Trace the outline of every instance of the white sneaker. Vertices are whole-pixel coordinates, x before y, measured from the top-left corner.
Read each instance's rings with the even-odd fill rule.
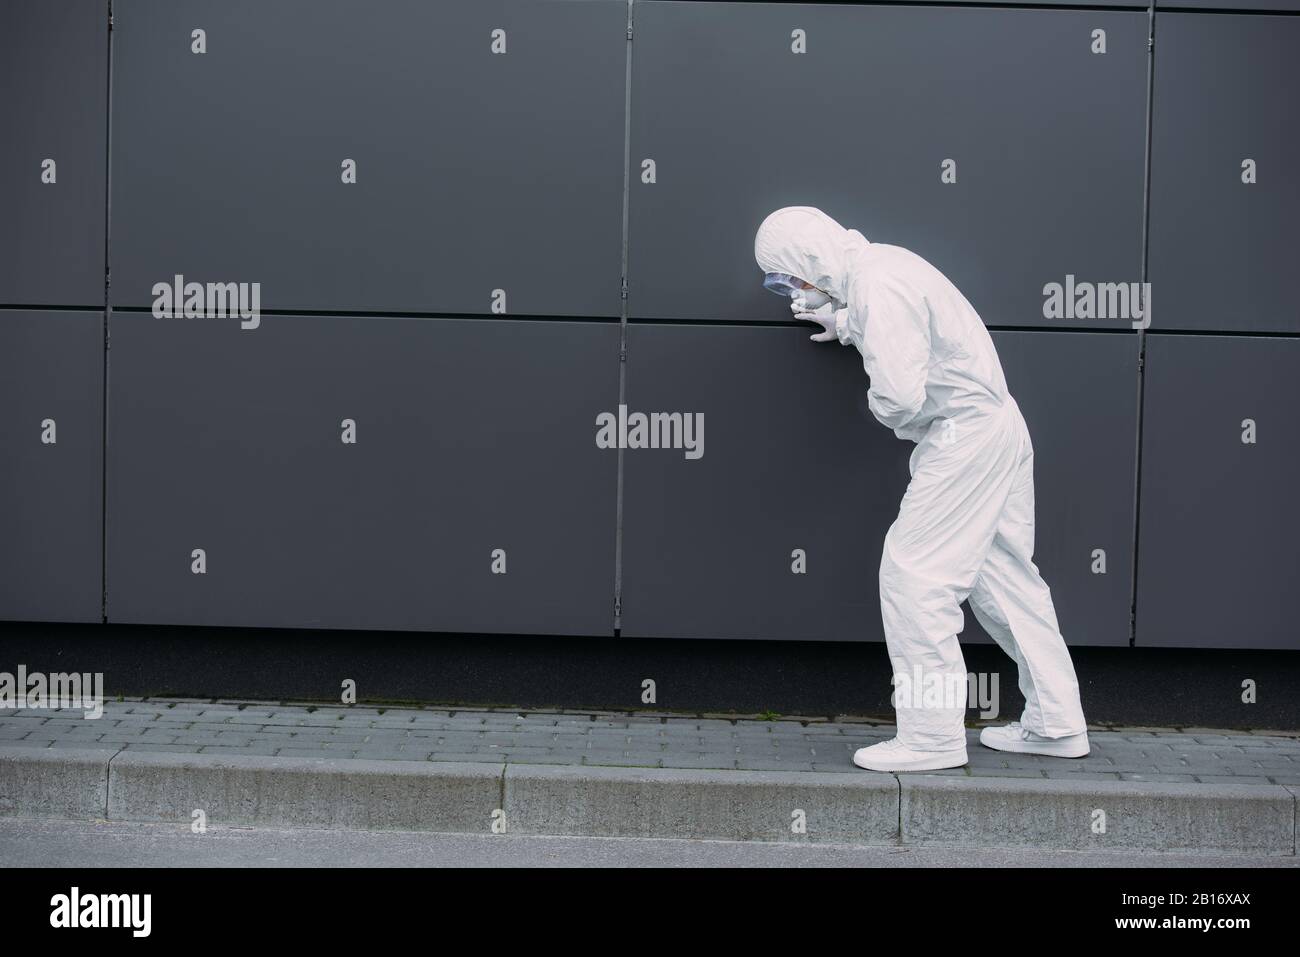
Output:
[[[897,737],[884,742],[859,749],[855,753],[853,759],[854,764],[864,769],[887,772],[936,770],[960,767],[968,763],[967,751],[964,745],[959,749],[944,751],[917,751],[902,745]]]
[[[980,734],[980,743],[994,750],[1071,758],[1083,757],[1089,754],[1090,748],[1086,731],[1060,738],[1047,738],[1024,728],[1018,721],[1004,726],[983,728]]]

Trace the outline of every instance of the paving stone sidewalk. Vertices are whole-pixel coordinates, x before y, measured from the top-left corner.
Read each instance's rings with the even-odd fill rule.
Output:
[[[389,760],[757,770],[859,772],[850,762],[854,749],[892,737],[892,725],[864,719],[783,718],[772,720],[632,712],[356,707],[208,700],[152,698],[105,702],[103,717],[88,721],[80,710],[0,709],[0,745],[40,748],[102,748],[136,752],[168,752]],[[968,731],[970,763],[966,768],[928,773],[961,776],[1300,786],[1300,733],[1214,731],[1209,729],[1090,728],[1092,753],[1084,759],[1067,760],[998,753],[978,745],[978,731]]]

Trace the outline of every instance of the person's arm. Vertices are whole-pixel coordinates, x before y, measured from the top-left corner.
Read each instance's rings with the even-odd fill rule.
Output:
[[[852,339],[849,332],[848,321],[849,311],[848,307],[843,307],[835,310],[835,332],[839,342],[843,345],[847,345],[852,344]]]
[[[926,398],[925,388],[931,351],[928,307],[924,301],[886,283],[875,283],[858,306],[846,311],[842,328],[837,314],[837,332],[841,342],[854,344],[863,356],[865,370],[870,378],[869,407],[879,422],[893,429],[902,428],[919,414]]]

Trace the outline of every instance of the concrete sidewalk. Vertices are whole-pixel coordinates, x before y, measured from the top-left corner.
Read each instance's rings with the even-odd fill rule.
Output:
[[[892,737],[892,726],[864,720],[810,718],[767,720],[634,713],[350,707],[164,699],[106,702],[103,718],[87,721],[80,711],[0,710],[0,815],[190,823],[198,810],[213,824],[362,828],[612,836],[671,837],[923,845],[988,845],[1083,849],[1132,849],[1295,856],[1296,795],[1300,792],[1300,736],[1187,729],[1091,729],[1092,755],[1077,761],[1010,755],[984,749],[971,730],[969,767],[904,776],[864,772],[850,764],[854,749]]]

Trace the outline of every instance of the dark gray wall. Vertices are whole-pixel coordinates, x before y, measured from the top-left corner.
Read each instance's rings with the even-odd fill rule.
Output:
[[[704,412],[707,453],[699,460],[653,450],[628,452],[625,466],[623,632],[634,636],[847,640],[883,640],[876,580],[881,544],[907,484],[910,445],[876,424],[866,405],[861,358],[854,349],[808,347],[806,329],[638,324],[629,329],[627,395],[630,409],[687,408]],[[1038,563],[1051,586],[1067,641],[1090,645],[1128,645],[1131,595],[1138,351],[1134,335],[1007,332],[995,332],[995,343],[1035,441]],[[969,614],[966,637],[989,640]],[[1105,552],[1105,572],[1093,572],[1095,550]],[[721,377],[718,369],[742,369],[744,375]],[[795,549],[807,560],[796,574]]]
[[[69,305],[102,307],[104,300],[108,27],[104,0],[8,0],[0,6],[0,305]]]
[[[0,615],[9,619],[39,621],[99,621],[101,617],[102,577],[103,419],[103,313],[66,311],[42,312],[0,309],[0,493]]]
[[[907,484],[910,448],[876,423],[867,409],[861,358],[855,350],[810,345],[805,328],[636,324],[628,330],[627,400],[630,410],[683,409],[704,414],[705,455],[692,461],[677,451],[629,450],[625,456],[623,624],[626,635],[649,636],[855,640],[882,638],[876,577],[882,540]],[[792,572],[796,548],[806,555],[806,574]]]
[[[1296,97],[1300,87],[1300,16],[1217,16],[1193,13],[1166,13],[1158,17],[1152,153],[1150,274],[1153,285],[1153,325],[1160,329],[1300,333],[1300,304],[1294,294],[1294,267],[1300,251],[1300,183],[1294,173],[1300,147]],[[1243,182],[1247,160],[1255,163],[1255,183]]]
[[[1030,430],[1035,453],[1036,536],[1034,560],[1049,583],[1062,632],[1070,645],[1124,645],[1129,644],[1135,504],[1136,447],[1133,428],[1138,408],[1138,340],[1132,334],[1062,333],[1006,331],[992,333],[1009,384]],[[984,635],[973,615],[967,614],[967,636]]]
[[[625,0],[382,0],[116,0],[110,36],[106,0],[11,0],[0,13],[0,429],[5,459],[0,475],[0,618],[97,621],[103,601],[109,622],[609,636],[852,641],[879,639],[878,550],[906,482],[909,450],[868,416],[860,357],[836,346],[813,346],[757,282],[752,231],[767,212],[786,203],[814,203],[874,239],[915,248],[957,281],[989,325],[1036,444],[1039,562],[1071,645],[1300,648],[1282,603],[1297,572],[1295,348],[1300,316],[1287,284],[1300,248],[1295,126],[1300,2],[1135,5],[836,5],[635,0],[631,41]],[[703,413],[705,454],[596,448],[596,415],[617,411],[621,395],[631,411]],[[1043,286],[1070,275],[1083,282],[1152,282],[1153,324],[1043,317]],[[220,318],[154,319],[152,286],[180,274],[190,281],[261,283],[261,326]],[[111,194],[111,287],[104,287],[106,207]],[[46,408],[60,429],[55,447],[39,443]],[[1241,419],[1260,421],[1258,444],[1240,444]],[[1241,183],[1241,159],[1258,161],[1258,183]],[[58,161],[57,184],[39,182],[44,158]],[[806,551],[808,575],[790,574],[794,548]],[[357,420],[357,444],[340,441],[342,419]],[[492,549],[506,550],[507,574],[492,575]],[[191,53],[192,30],[206,30],[207,53]],[[207,572],[192,573],[192,549],[206,549]],[[495,28],[506,30],[506,54],[489,50]],[[343,160],[356,160],[357,183],[341,182]],[[794,29],[806,31],[807,52],[790,52]],[[941,181],[943,160],[957,161],[957,182]],[[969,615],[966,639],[986,641]],[[824,490],[854,490],[836,506]]]
[[[1296,455],[1300,429],[1300,339],[1254,337],[1152,335],[1147,351],[1137,622],[1141,643],[1155,646],[1296,648],[1298,632],[1289,602],[1300,579],[1300,557],[1296,532],[1300,525],[1300,455]]]
[[[487,314],[496,288],[504,290],[506,313],[618,317],[620,308],[621,215],[626,12],[622,3],[513,0],[502,3],[324,0],[115,0],[113,134],[115,305],[149,306],[153,284],[177,273],[198,281],[260,281],[263,309]],[[497,26],[506,29],[506,55],[490,53],[490,33]],[[206,54],[191,53],[194,29],[206,31]],[[343,161],[356,161],[356,183],[343,183]]]
[[[636,10],[633,70],[630,308],[634,317],[746,321],[789,318],[783,306],[754,280],[753,233],[766,214],[783,205],[816,205],[873,240],[905,246],[927,258],[952,278],[989,325],[1116,327],[1115,321],[1045,319],[1042,286],[1073,274],[1081,280],[1134,282],[1141,278],[1147,17],[1139,12],[688,2],[648,2]],[[1106,31],[1106,54],[1092,53],[1092,31]],[[795,30],[805,31],[807,53],[791,52]],[[942,182],[942,163],[956,162],[956,182]],[[642,164],[654,161],[656,182],[642,183]]]
[[[113,621],[607,635],[611,629],[618,459],[593,443],[595,415],[617,405],[619,330],[614,324],[290,316],[267,317],[255,332],[221,320],[157,320],[148,313],[113,313],[108,488],[108,616]],[[193,550],[204,551],[206,571],[193,572]],[[492,561],[497,549],[504,553],[504,574]],[[345,419],[356,426],[345,444]]]
[[[1226,12],[1263,12],[1267,11],[1290,12],[1300,11],[1300,0],[1156,0],[1155,7],[1160,11],[1193,10],[1206,10]]]

